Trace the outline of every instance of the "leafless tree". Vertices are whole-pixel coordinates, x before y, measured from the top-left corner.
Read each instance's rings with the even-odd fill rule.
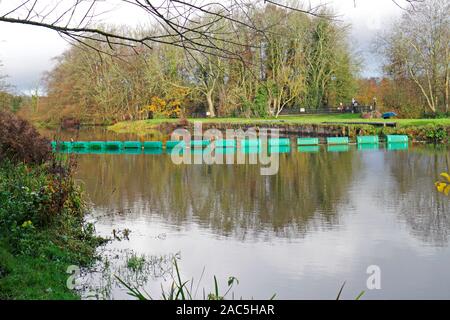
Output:
[[[132,47],[137,53],[142,46],[150,48],[156,43],[163,43],[208,54],[220,55],[224,57],[235,57],[240,54],[227,49],[223,43],[229,43],[235,41],[229,30],[222,30],[220,20],[226,20],[233,25],[234,30],[241,28],[252,29],[257,32],[265,32],[258,29],[251,19],[249,12],[252,8],[268,4],[281,7],[287,10],[296,10],[310,15],[321,16],[320,10],[321,6],[304,9],[297,5],[291,5],[286,1],[258,0],[227,0],[219,2],[196,0],[121,0],[108,1],[108,7],[103,0],[68,0],[62,1],[26,0],[0,1],[0,22],[29,25],[53,30],[69,41],[99,50],[90,44],[93,40],[105,43],[111,49],[123,46]],[[147,15],[155,26],[157,31],[137,36],[126,32],[110,31],[98,24],[99,20],[108,13],[111,7],[122,7],[132,8]],[[215,18],[206,20],[200,18],[206,15]]]

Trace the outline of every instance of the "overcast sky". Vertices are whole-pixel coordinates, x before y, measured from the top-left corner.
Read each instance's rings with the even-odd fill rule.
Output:
[[[0,22],[0,60],[3,64],[0,73],[9,75],[9,82],[15,86],[17,91],[28,92],[41,85],[41,79],[44,72],[52,69],[53,59],[67,49],[68,44],[53,31],[28,26],[16,25]],[[380,32],[402,13],[401,9],[391,0],[356,0],[356,8],[353,0],[330,0],[325,2],[332,6],[343,21],[352,25],[350,40],[354,48],[361,53],[365,61],[363,72],[363,76],[376,76],[380,74],[380,59],[371,54],[374,36]],[[111,21],[117,24],[128,24],[131,20],[134,24],[145,23],[146,17],[136,15],[135,11],[121,9],[117,8],[103,17],[105,22]],[[319,0],[312,0],[313,5],[324,2]]]

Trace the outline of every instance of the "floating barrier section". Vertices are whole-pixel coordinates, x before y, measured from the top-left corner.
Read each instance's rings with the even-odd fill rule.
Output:
[[[162,142],[158,141],[147,141],[143,143],[144,150],[145,149],[162,149],[163,145]]]
[[[328,137],[327,140],[327,144],[332,145],[344,145],[349,143],[349,141],[348,137]]]
[[[168,149],[172,149],[176,147],[176,146],[180,144],[181,145],[179,146],[184,148],[186,145],[185,141],[176,141],[170,140],[172,141],[167,141],[166,144],[166,148]]]
[[[406,135],[386,135],[386,139],[387,143],[407,143],[408,141],[408,136]]]
[[[379,137],[377,136],[358,136],[357,139],[357,143],[360,144],[375,144],[379,143]]]
[[[215,146],[218,148],[232,148],[236,147],[236,140],[230,139],[221,139],[223,140],[219,140],[215,141]]]
[[[88,144],[87,142],[81,141],[76,141],[78,142],[73,142],[72,144],[72,148],[75,149],[83,149],[87,148]]]
[[[88,148],[92,150],[100,150],[104,149],[106,144],[104,143],[106,142],[97,141],[93,141],[88,143]]]
[[[319,139],[317,138],[298,138],[297,141],[297,145],[300,146],[311,146],[318,145],[319,143]]]
[[[127,149],[141,149],[142,147],[142,143],[138,141],[125,141],[124,144],[124,148]]]
[[[290,146],[290,139],[288,138],[281,138],[277,139],[269,139],[268,141],[268,145],[271,146]]]
[[[208,140],[191,140],[190,144],[192,148],[193,147],[205,147],[209,145],[210,143],[210,141]]]
[[[123,149],[123,143],[120,141],[109,141],[105,142],[105,149],[110,150],[119,150]]]

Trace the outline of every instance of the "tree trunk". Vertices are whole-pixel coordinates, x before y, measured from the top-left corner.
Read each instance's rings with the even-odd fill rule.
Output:
[[[208,106],[209,116],[211,117],[215,117],[214,103],[213,102],[212,95],[212,91],[208,91],[206,94],[206,97]]]

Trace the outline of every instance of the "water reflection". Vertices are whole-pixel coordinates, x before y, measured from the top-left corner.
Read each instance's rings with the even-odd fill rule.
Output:
[[[307,229],[326,226],[331,227],[337,224],[338,218],[336,207],[342,200],[355,172],[360,166],[352,153],[332,154],[325,151],[313,154],[280,154],[280,170],[277,176],[261,176],[259,165],[174,165],[167,154],[148,156],[111,155],[109,154],[80,156],[78,178],[83,181],[87,192],[96,207],[121,212],[125,209],[132,211],[128,219],[134,219],[133,215],[143,216],[158,215],[171,223],[179,225],[196,221],[204,228],[209,228],[221,235],[231,236],[243,239],[263,233],[273,233],[278,236],[289,237],[301,237]]]
[[[416,148],[413,152],[387,153],[385,155],[386,162],[392,178],[394,182],[388,190],[391,201],[395,201],[398,208],[399,218],[404,219],[410,228],[411,233],[423,241],[434,245],[447,246],[450,233],[450,206],[449,199],[436,193],[436,189],[431,187],[431,181],[435,180],[441,172],[446,171],[450,168],[450,155],[447,149],[439,150],[428,147],[423,148]]]
[[[178,253],[186,277],[200,277],[203,267],[207,267],[205,278],[236,276],[240,279],[239,296],[267,299],[275,292],[279,298],[334,298],[342,281],[347,281],[345,298],[353,299],[365,287],[367,266],[374,264],[381,266],[383,277],[382,290],[366,292],[365,299],[414,298],[450,298],[450,276],[446,269],[450,261],[450,199],[437,192],[434,183],[441,172],[450,171],[450,155],[447,148],[409,146],[395,150],[381,144],[367,147],[345,146],[333,152],[328,152],[328,146],[291,148],[288,153],[280,153],[280,172],[273,176],[261,176],[259,165],[174,165],[166,152],[151,154],[80,154],[77,176],[92,200],[98,230],[110,235],[113,228],[131,228],[130,240],[111,243],[109,248],[122,250],[131,249],[140,254],[155,256]],[[226,156],[244,152],[247,157],[260,153],[262,148],[225,148],[216,153]],[[149,288],[154,291],[160,289],[159,278],[150,276]],[[126,297],[125,291],[113,292],[114,297]]]

